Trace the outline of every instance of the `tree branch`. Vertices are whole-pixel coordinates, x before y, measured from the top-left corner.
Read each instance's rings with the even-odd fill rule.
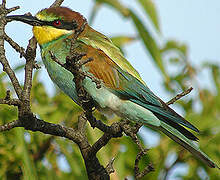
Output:
[[[14,41],[6,34],[4,34],[4,40],[8,42],[15,51],[16,49],[16,52],[20,53],[20,57],[25,57],[26,53],[25,55],[25,49],[22,47],[21,47]]]
[[[136,157],[134,169],[135,179],[140,179],[142,178],[152,171],[154,171],[154,168],[152,164],[151,163],[145,167],[143,171],[141,172],[139,172],[139,163],[142,157],[147,154],[148,149],[146,149],[144,150],[139,152]]]
[[[65,0],[57,0],[49,7],[57,7],[61,5],[64,1]]]
[[[20,6],[17,6],[7,9],[7,13],[10,13],[19,9],[20,9]]]
[[[37,43],[35,37],[32,37],[29,41],[29,43],[26,50],[25,55],[26,62],[25,67],[25,75],[24,86],[22,94],[22,99],[23,103],[25,103],[26,108],[30,107],[30,95],[32,84],[32,77],[34,65],[35,57],[36,57],[36,53]]]
[[[18,106],[22,103],[21,102],[19,99],[0,99],[0,104],[5,104],[9,105]]]
[[[191,86],[190,88],[186,90],[181,93],[176,95],[176,96],[166,103],[168,105],[174,104],[176,101],[190,93],[193,89]]]
[[[115,172],[113,165],[115,158],[112,158],[107,165],[106,168],[105,168],[109,175],[110,174]]]
[[[0,104],[4,104],[16,106],[20,106],[21,105],[21,101],[18,99],[11,99],[10,94],[10,90],[7,90],[6,93],[6,95],[4,99],[0,98]]]
[[[4,42],[5,30],[5,26],[7,22],[5,18],[8,13],[12,11],[9,11],[5,8],[6,2],[7,1],[3,0],[2,3],[2,5],[0,7],[0,63],[1,63],[3,67],[3,71],[5,71],[9,77],[12,83],[16,93],[19,98],[20,98],[22,93],[22,89],[16,76],[14,72],[10,66],[7,60],[5,55]],[[16,9],[15,7],[13,10]]]
[[[21,121],[17,120],[10,122],[6,124],[0,126],[0,132],[8,131],[16,127],[21,127]]]

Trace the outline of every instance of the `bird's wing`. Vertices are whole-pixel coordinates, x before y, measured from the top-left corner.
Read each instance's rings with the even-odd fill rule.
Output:
[[[111,92],[115,94],[122,99],[130,100],[131,101],[151,111],[157,118],[166,123],[177,129],[188,138],[192,140],[197,140],[196,136],[195,136],[190,132],[180,125],[185,126],[195,131],[199,130],[179,115],[174,111],[170,108],[151,91],[148,87],[135,77],[127,71],[122,70],[101,48],[97,48],[97,45],[93,47],[93,43],[89,43],[87,42],[84,47],[80,47],[86,51],[86,58],[93,57],[94,60],[86,65],[91,73],[97,78],[102,80],[105,85]],[[83,40],[83,44],[87,41]]]
[[[151,111],[157,118],[175,128],[178,130],[188,138],[192,140],[197,140],[197,138],[191,133],[183,127],[180,125],[182,125],[191,129],[198,132],[198,129],[179,115],[173,110],[170,108],[150,90],[147,86],[143,84],[138,80],[134,77],[128,73],[118,68],[119,75],[121,84],[122,84],[122,88],[120,89],[111,89],[112,92],[122,98],[127,99]]]
[[[188,127],[193,130],[198,132],[198,129],[191,124],[183,118],[170,108],[161,100],[156,96],[153,93],[145,84],[141,79],[137,72],[127,61],[121,54],[117,48],[106,38],[106,41],[101,45],[95,40],[91,40],[91,41],[87,38],[83,39],[83,38],[79,40],[86,44],[87,51],[87,55],[85,58],[93,57],[94,60],[86,65],[91,73],[97,78],[102,80],[105,85],[109,90],[123,99],[127,99],[144,107],[154,113],[161,121],[161,126],[159,127],[152,126],[146,122],[146,125],[159,130],[164,133],[176,142],[181,145],[189,151],[211,167],[215,167],[219,168],[207,155],[200,150],[198,146],[194,144],[193,140],[198,140],[193,134],[183,127],[181,125]],[[109,42],[111,46],[110,51],[108,47]],[[115,51],[115,56],[110,54]],[[123,66],[123,63],[127,64],[127,66]],[[124,58],[120,61],[121,56]],[[120,62],[118,65],[118,57]],[[115,50],[111,50],[112,47]],[[118,52],[119,56],[116,56]]]
[[[90,64],[90,70],[94,74],[96,74],[99,79],[104,79],[104,83],[109,87],[112,92],[122,98],[131,100],[131,101],[140,105],[153,112],[156,116],[172,126],[180,129],[180,131],[186,131],[180,124],[189,128],[197,132],[200,132],[197,128],[183,118],[170,108],[151,91],[145,84],[136,70],[132,66],[124,57],[116,46],[107,37],[100,33],[90,28],[90,34],[87,34],[78,38],[78,40],[95,49],[93,51],[91,48],[91,55],[94,59],[94,52],[98,52],[97,59],[103,59],[98,62],[94,61]],[[192,137],[192,139],[196,140],[195,136],[189,134],[189,138]]]
[[[139,74],[136,70],[127,60],[123,55],[119,49],[119,48],[115,46],[109,38],[102,34],[96,31],[90,27],[89,26],[86,28],[89,28],[86,32],[79,37],[80,40],[86,44],[90,45],[96,49],[100,49],[110,58],[123,70],[127,72],[136,78],[144,84],[146,83],[141,79],[141,78]]]

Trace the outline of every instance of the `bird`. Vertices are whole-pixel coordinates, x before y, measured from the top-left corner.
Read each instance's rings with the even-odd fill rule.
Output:
[[[115,46],[109,38],[92,28],[81,14],[66,7],[50,7],[40,11],[34,16],[30,15],[15,15],[7,16],[7,20],[16,20],[33,26],[33,33],[40,47],[42,60],[52,81],[67,95],[79,105],[79,98],[76,90],[76,86],[73,80],[73,74],[53,60],[51,53],[62,63],[66,63],[67,56],[70,56],[70,49],[73,48],[76,53],[83,54],[82,60],[92,58],[93,60],[83,65],[83,70],[101,82],[101,87],[97,89],[95,81],[88,77],[84,79],[82,84],[86,91],[91,97],[95,103],[99,111],[104,112],[111,112],[124,119],[143,124],[149,127],[162,132],[186,149],[205,164],[212,168],[219,168],[199,147],[197,143],[198,139],[191,131],[200,132],[197,128],[172,109],[151,91],[136,70],[123,55],[119,48]],[[73,38],[75,38],[73,45],[71,42]]]

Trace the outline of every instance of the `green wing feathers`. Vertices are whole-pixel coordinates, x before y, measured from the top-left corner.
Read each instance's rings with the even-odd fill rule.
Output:
[[[123,84],[123,89],[111,89],[111,91],[124,99],[127,99],[151,111],[157,118],[173,127],[177,129],[188,138],[192,140],[198,140],[198,138],[189,131],[183,127],[180,125],[182,125],[193,130],[197,132],[199,132],[199,130],[194,126],[179,115],[173,110],[170,108],[160,99],[145,85],[128,73],[123,71],[124,70],[117,70],[119,71],[120,83]]]

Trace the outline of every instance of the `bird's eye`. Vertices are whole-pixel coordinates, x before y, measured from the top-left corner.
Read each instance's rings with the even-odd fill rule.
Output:
[[[53,23],[53,25],[57,27],[61,26],[61,24],[62,24],[60,20],[55,20]]]

